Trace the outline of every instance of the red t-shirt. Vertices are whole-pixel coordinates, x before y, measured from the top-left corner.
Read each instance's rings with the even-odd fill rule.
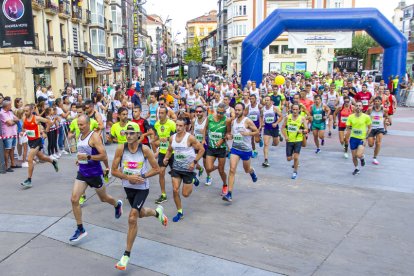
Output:
[[[369,91],[363,92],[361,91],[356,94],[355,99],[357,101],[361,101],[363,105],[363,111],[367,111],[367,110],[369,107],[369,102],[372,96],[372,95]]]
[[[131,97],[134,95],[135,91],[136,90],[130,89],[127,90],[127,94],[130,98]]]
[[[137,120],[135,119],[133,119],[132,122],[134,122],[138,124],[140,128],[141,132],[142,133],[146,133],[150,128],[148,121],[145,119],[141,118]],[[149,142],[148,137],[145,137],[142,141],[141,143],[147,145],[149,145]]]
[[[309,112],[314,102],[311,100],[307,98],[303,99],[300,99],[300,103],[304,105]]]

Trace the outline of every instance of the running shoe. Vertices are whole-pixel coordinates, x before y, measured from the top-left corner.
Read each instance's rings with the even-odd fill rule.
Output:
[[[62,154],[66,155],[70,153],[65,150],[62,150],[61,153]]]
[[[123,255],[120,260],[115,266],[116,269],[124,271],[124,269],[125,271],[128,264],[130,257],[129,257],[125,255]]]
[[[344,158],[347,159],[349,158],[348,153],[346,151],[344,154]]]
[[[160,205],[158,205],[156,209],[157,212],[159,216],[158,215],[158,220],[160,221],[162,225],[166,227],[168,223],[168,219],[166,215],[164,215],[164,208]]]
[[[297,178],[297,172],[293,172],[292,177],[291,175],[291,179],[293,179],[293,180]]]
[[[229,202],[232,202],[232,195],[229,193],[228,193],[222,197],[222,200]]]
[[[355,169],[353,173],[351,174],[356,175],[360,173],[360,170],[359,169]]]
[[[261,166],[265,167],[269,167],[270,165],[268,161],[267,160],[261,164],[263,165]]]
[[[28,168],[29,167],[28,162],[23,162],[22,165],[23,168]]]
[[[183,219],[184,218],[183,213],[179,212],[177,212],[177,215],[173,217],[173,222],[178,222],[178,221]]]
[[[375,165],[379,165],[379,161],[375,158],[374,158],[372,163]]]
[[[280,142],[284,142],[282,141],[284,140],[282,135],[279,135],[279,138]]]
[[[109,174],[110,170],[109,169],[105,169],[103,177],[105,182],[108,183],[109,181]]]
[[[198,174],[199,177],[202,176],[203,172],[204,172],[204,168],[200,166],[200,168]]]
[[[364,158],[362,158],[361,160],[360,158],[361,167],[364,167],[366,163]]]
[[[251,176],[253,182],[257,182],[258,178],[256,174],[254,168],[252,173],[250,173],[250,177]]]
[[[79,200],[79,204],[82,206],[85,202],[86,200],[86,195],[82,195]]]
[[[206,179],[205,185],[208,186],[210,186],[212,184],[212,180],[211,176],[207,176]]]
[[[115,208],[115,218],[118,219],[120,218],[123,212],[122,205],[123,207],[123,203],[122,200],[118,200],[117,202],[117,206]]]
[[[200,182],[198,178],[196,176],[195,178],[194,176],[192,184],[193,183],[197,188],[199,186]]]
[[[56,154],[52,154],[51,157],[51,158],[55,159],[59,159],[60,157],[60,156]]]
[[[263,138],[261,137],[260,136],[259,146],[262,147],[264,146]]]
[[[74,234],[70,239],[70,242],[76,242],[87,236],[87,233],[85,229],[80,230],[78,229],[77,228]]]
[[[31,180],[27,179],[25,181],[21,182],[21,185],[25,188],[31,188],[32,186]]]
[[[228,186],[227,185],[223,185],[221,195],[222,196],[226,195],[228,192]]]
[[[56,172],[58,172],[59,171],[58,162],[57,160],[53,160],[52,163],[53,166]]]
[[[332,135],[331,131],[329,131],[328,134],[329,137],[333,136]]]
[[[256,158],[258,156],[258,152],[255,150],[253,151],[252,152],[252,158]]]
[[[317,154],[319,154],[321,151],[319,148],[314,152]]]
[[[324,146],[325,142],[325,140],[323,139],[321,139],[321,145]]]
[[[156,204],[160,204],[165,202],[167,201],[167,197],[166,195],[164,196],[165,195],[160,195],[160,196],[155,202]]]

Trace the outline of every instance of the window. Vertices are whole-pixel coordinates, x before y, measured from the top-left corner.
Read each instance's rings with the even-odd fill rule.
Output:
[[[282,45],[281,51],[282,49],[282,54],[292,54],[294,53],[294,49],[290,49],[289,50],[288,45]]]
[[[114,36],[112,37],[113,39],[113,47],[114,49],[118,48],[122,48],[123,46],[123,40],[121,36]]]
[[[297,48],[297,54],[306,54],[307,53],[307,49],[305,48]]]
[[[91,29],[90,31],[91,51],[93,55],[100,56],[104,56],[106,55],[105,42],[105,31],[101,29]]]
[[[121,33],[122,31],[121,26],[122,28],[122,11],[120,7],[116,6],[112,6],[112,24],[113,32],[116,33]]]
[[[229,17],[236,16],[246,16],[247,14],[247,9],[246,5],[234,5],[233,7],[233,11],[232,16]]]
[[[104,25],[104,5],[103,0],[90,0],[91,19],[91,23],[94,24]]]
[[[337,8],[341,8],[345,5],[343,5],[343,1],[341,0],[335,0],[334,3],[334,7]]]
[[[270,45],[269,48],[269,54],[279,54],[279,45]]]

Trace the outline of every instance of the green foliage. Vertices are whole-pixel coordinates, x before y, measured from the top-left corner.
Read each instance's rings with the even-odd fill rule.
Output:
[[[202,62],[202,55],[201,48],[199,42],[199,40],[197,36],[195,36],[193,46],[187,49],[187,53],[185,57],[185,60],[187,63],[191,61],[200,62]]]
[[[369,48],[378,46],[378,43],[368,35],[354,35],[353,38],[352,44],[352,48],[336,49],[335,51],[335,55],[338,56],[342,56],[355,57],[361,59],[363,59],[363,63],[365,64]]]

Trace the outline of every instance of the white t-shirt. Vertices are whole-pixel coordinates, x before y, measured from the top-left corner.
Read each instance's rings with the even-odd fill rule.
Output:
[[[37,90],[36,93],[36,98],[38,99],[40,97],[44,97],[42,98],[48,99],[48,95],[47,92],[45,93],[42,92],[42,90]]]
[[[49,101],[54,101],[54,95],[53,91],[49,90],[48,89],[47,93],[48,98],[47,96],[48,100]]]
[[[66,119],[61,116],[64,112],[63,111],[60,107],[56,107],[57,114],[61,119],[60,124],[63,125],[66,121]]]

